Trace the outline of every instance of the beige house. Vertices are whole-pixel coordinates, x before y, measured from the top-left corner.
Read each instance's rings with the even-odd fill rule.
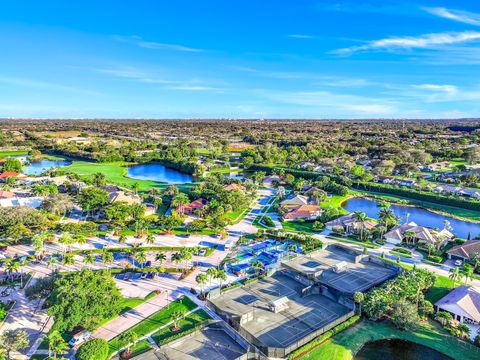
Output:
[[[398,226],[388,232],[384,236],[386,241],[393,244],[399,244],[403,242],[407,242],[417,244],[426,244],[430,243],[438,247],[443,246],[447,242],[453,239],[454,235],[446,229],[439,231],[426,227],[418,225],[414,222],[409,222],[409,223]]]

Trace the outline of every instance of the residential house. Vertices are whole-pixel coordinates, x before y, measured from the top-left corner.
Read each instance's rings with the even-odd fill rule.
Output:
[[[426,227],[418,225],[414,222],[410,222],[396,227],[384,235],[386,241],[393,244],[398,244],[403,242],[407,242],[417,244],[426,244],[430,243],[438,247],[441,247],[454,238],[454,235],[446,229],[439,231]]]
[[[322,214],[322,210],[319,206],[315,205],[301,205],[292,207],[282,216],[285,221],[308,220],[315,220],[319,218]]]
[[[419,166],[419,169],[423,171],[434,172],[434,171],[438,171],[442,169],[446,168],[450,166],[450,164],[448,161],[445,161],[441,162],[437,162],[427,165]]]
[[[472,286],[467,286],[461,285],[453,290],[434,304],[436,311],[445,311],[450,313],[454,319],[462,323],[478,325],[480,322],[480,290]]]
[[[123,191],[116,191],[109,193],[109,196],[110,202],[124,202],[130,205],[143,203],[142,202],[142,200],[139,196],[132,193],[126,193]]]
[[[10,177],[14,177],[18,179],[26,179],[27,177],[26,175],[11,171],[7,171],[0,174],[0,181],[4,181],[8,178]]]
[[[268,175],[270,176],[266,176],[263,180],[263,184],[268,187],[270,187],[276,183],[278,184],[280,181],[280,177],[277,175]]]
[[[197,211],[208,205],[208,203],[205,199],[201,198],[198,199],[184,206],[177,208],[178,213],[186,215],[195,215]]]
[[[293,195],[282,201],[281,202],[280,204],[288,208],[290,207],[294,207],[304,205],[308,205],[308,197],[303,195]]]
[[[349,213],[351,214],[344,215],[326,223],[325,226],[326,230],[333,231],[340,231],[351,234],[357,234],[363,231],[372,231],[379,224],[371,220],[367,220],[363,222],[359,221],[357,215],[354,213]]]
[[[242,185],[235,183],[234,183],[224,186],[224,189],[228,191],[238,190],[244,194],[245,194],[246,190],[246,188]]]
[[[0,199],[11,199],[15,197],[17,195],[13,192],[12,192],[0,190]]]
[[[476,253],[480,254],[480,240],[470,240],[462,244],[453,247],[449,250],[447,252],[449,259],[460,260],[466,261],[472,259]]]

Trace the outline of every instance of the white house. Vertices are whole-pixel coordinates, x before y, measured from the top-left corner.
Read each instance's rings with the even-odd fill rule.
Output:
[[[452,314],[453,318],[463,323],[471,324],[475,325],[480,324],[480,290],[472,286],[463,286],[463,285],[456,288],[444,297],[435,303],[435,307],[436,311],[446,311]]]

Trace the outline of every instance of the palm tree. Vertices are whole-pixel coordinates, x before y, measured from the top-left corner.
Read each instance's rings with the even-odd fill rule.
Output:
[[[51,267],[52,271],[54,271],[54,268],[57,263],[58,263],[58,259],[56,257],[52,256],[50,256],[47,262],[47,266],[50,267]]]
[[[474,269],[470,264],[464,263],[460,271],[461,277],[462,275],[465,280],[466,283],[467,281],[468,280],[472,280],[473,278]]]
[[[415,232],[410,230],[406,230],[403,235],[406,240],[407,240],[406,242],[412,241],[413,242],[414,237],[415,239],[416,234]]]
[[[365,224],[367,217],[365,213],[360,211],[355,211],[354,213],[358,222],[360,223],[360,239],[363,240],[363,236]]]
[[[220,293],[221,293],[222,285],[222,284],[227,278],[227,276],[225,270],[221,269],[216,272],[215,278],[219,280]]]
[[[121,244],[125,243],[127,239],[126,235],[125,234],[121,234],[119,237],[118,242]]]
[[[62,265],[67,266],[76,264],[75,263],[75,261],[74,254],[69,252],[67,253],[65,253],[62,259]]]
[[[296,252],[298,248],[296,244],[290,244],[287,246],[287,250],[290,254],[292,252]]]
[[[85,235],[81,234],[78,234],[76,237],[76,242],[80,245],[85,245],[87,243],[87,239]]]
[[[206,273],[209,279],[209,284],[211,287],[211,284],[212,280],[216,277],[217,269],[213,267],[211,267],[207,269]]]
[[[103,264],[108,266],[109,265],[113,263],[114,259],[112,252],[108,251],[104,251],[102,255],[101,260]]]
[[[84,265],[89,266],[89,265],[93,265],[95,261],[95,257],[90,253],[87,253],[84,257],[83,261]]]
[[[206,285],[208,281],[208,277],[205,273],[201,273],[197,275],[195,279],[198,284],[199,284],[201,289],[201,294],[203,298],[205,295],[205,285]]]
[[[462,323],[458,325],[457,330],[459,330],[462,335],[463,338],[468,338],[471,332],[471,330],[469,326],[463,323]]]
[[[183,193],[180,193],[174,197],[171,204],[173,207],[177,208],[178,212],[182,214],[183,214],[183,207],[187,204],[189,203],[189,199],[187,195]]]
[[[189,268],[188,267],[188,263],[193,257],[193,255],[189,248],[183,247],[180,252],[182,260],[186,261],[185,262],[185,269]]]
[[[137,253],[135,257],[137,261],[141,264],[141,268],[143,269],[144,264],[147,259],[147,253],[142,249]]]
[[[171,261],[178,265],[178,263],[180,263],[183,259],[180,253],[178,252],[171,254]]]
[[[363,293],[361,292],[355,292],[353,297],[355,304],[356,302],[359,306],[359,312],[358,312],[361,316],[361,305],[365,298]]]
[[[460,272],[458,267],[455,267],[449,270],[450,273],[449,278],[452,279],[453,283],[454,287],[455,285],[456,279],[457,281],[460,275]]]
[[[66,246],[64,248],[64,254],[70,247],[70,245],[74,243],[74,240],[71,234],[67,233],[64,233],[58,240],[59,243]]]
[[[251,265],[251,266],[254,270],[256,275],[259,276],[264,270],[264,265],[261,261],[257,260],[255,260]]]
[[[153,244],[155,242],[155,238],[153,234],[151,233],[150,232],[147,236],[146,241],[147,244]]]
[[[427,243],[426,246],[427,252],[428,250],[428,255],[430,256],[432,252],[433,252],[437,249],[436,248],[432,243]]]
[[[443,326],[450,323],[453,319],[452,315],[448,312],[444,311],[440,311],[435,314],[435,320],[439,321],[442,325]]]
[[[16,330],[10,329],[4,331],[0,337],[0,342],[4,351],[5,351],[7,359],[11,359],[10,354],[12,351],[16,351],[27,348],[29,344],[28,334],[24,330],[18,329]]]
[[[48,339],[48,349],[49,357],[52,359],[57,359],[60,354],[60,359],[62,356],[68,352],[69,348],[68,344],[64,341],[61,335],[58,330],[55,330],[50,333],[49,333],[47,337]]]
[[[131,348],[138,338],[138,334],[132,330],[128,330],[119,335],[119,339],[121,343],[126,345],[126,349],[125,352],[127,356],[126,358],[128,358],[131,353]]]
[[[185,312],[185,310],[177,310],[171,313],[173,314],[171,315],[175,330],[179,330],[178,323],[179,320],[184,316]]]
[[[161,266],[162,264],[166,259],[166,255],[162,252],[158,252],[155,256],[155,260],[159,262],[160,264]]]
[[[475,270],[479,267],[480,267],[480,252],[478,251],[473,253],[472,259],[474,267],[474,271]]]

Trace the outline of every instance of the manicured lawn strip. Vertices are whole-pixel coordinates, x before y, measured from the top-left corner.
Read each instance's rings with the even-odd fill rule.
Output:
[[[96,173],[100,173],[104,174],[107,182],[131,189],[135,184],[139,184],[139,191],[147,191],[153,188],[165,189],[169,184],[154,181],[146,180],[131,179],[125,176],[127,170],[126,166],[130,163],[123,162],[101,163],[91,162],[80,160],[76,160],[71,165],[61,168],[66,171],[75,173],[79,175],[87,176],[91,176]],[[193,183],[189,184],[182,184],[178,185],[180,191],[188,192],[197,183]]]
[[[282,226],[285,231],[294,232],[319,233],[314,231],[313,230],[313,222],[305,222],[285,221],[281,221]]]
[[[0,151],[0,158],[11,156],[19,156],[26,155],[28,154],[28,150],[16,150],[12,151]]]
[[[327,235],[326,237],[330,239],[338,241],[343,242],[349,243],[361,246],[372,249],[376,249],[380,247],[374,244],[360,241],[358,241],[344,237],[340,237],[333,235]]]
[[[177,300],[135,325],[129,329],[137,334],[138,337],[141,337],[152,332],[171,321],[171,317],[172,313],[178,310],[187,312],[196,308],[197,306],[194,302],[187,297],[183,297]],[[110,353],[117,351],[127,345],[120,340],[120,336],[118,336],[109,341]]]
[[[351,360],[366,342],[384,339],[401,339],[414,342],[434,349],[455,359],[462,359],[467,360],[480,358],[480,349],[470,344],[462,342],[456,338],[452,336],[438,324],[433,322],[425,322],[419,325],[416,329],[409,331],[401,331],[395,328],[389,321],[379,322],[373,322],[365,320],[360,323],[338,334],[331,339],[302,358],[305,360],[322,359],[337,360]]]
[[[134,357],[139,355],[151,349],[153,347],[147,339],[143,339],[135,344],[132,348],[132,353],[131,357]]]
[[[390,254],[406,258],[412,258],[412,256],[411,255],[402,253],[395,251],[391,250],[393,251],[390,251]]]
[[[344,196],[337,195],[333,195],[330,197],[325,199],[319,206],[323,209],[330,207],[337,208],[340,212],[341,215],[348,214],[348,210],[347,212],[342,206],[343,203],[347,200],[353,196],[350,193]]]
[[[263,228],[267,228],[266,226],[260,223],[261,216],[257,216],[254,220],[252,224],[258,228],[265,229]]]
[[[171,332],[170,327],[166,327],[153,334],[151,337],[159,346],[184,336],[194,331],[201,325],[211,318],[203,309],[202,309],[190,314],[184,318],[179,321],[177,325],[181,327],[181,330],[175,332]]]
[[[427,292],[425,298],[433,304],[449,293],[452,289],[460,285],[457,281],[454,286],[453,280],[448,277],[436,274],[436,280],[434,286]]]

